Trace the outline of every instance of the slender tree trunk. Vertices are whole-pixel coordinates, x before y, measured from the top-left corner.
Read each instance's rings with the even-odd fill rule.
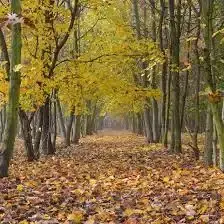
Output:
[[[218,154],[218,147],[217,149],[218,138],[216,128],[214,124],[215,123],[213,120],[213,139],[212,143],[213,153],[212,151],[213,164],[214,166],[218,166],[218,160],[217,162]]]
[[[7,62],[9,63],[6,63],[5,67],[7,75],[8,77],[10,74],[10,60],[7,47],[7,43],[6,43],[4,34],[1,28],[0,29],[0,47],[2,51],[2,59],[6,61]],[[9,79],[9,77],[6,78]]]
[[[58,115],[60,127],[62,134],[62,135],[65,141],[66,137],[66,132],[65,123],[62,111],[61,105],[59,100],[58,98],[56,99],[57,103]]]
[[[67,127],[66,140],[66,146],[70,146],[71,142],[71,134],[72,126],[74,119],[74,112],[72,111],[69,118]]]
[[[142,135],[143,133],[143,126],[141,113],[137,113],[137,134]]]
[[[150,113],[148,108],[145,108],[144,111],[144,123],[145,129],[146,139],[147,143],[152,143],[153,141],[153,135],[151,123],[150,117]]]
[[[161,140],[163,140],[165,134],[166,120],[166,111],[167,93],[167,58],[165,58],[165,61],[162,66],[162,71],[161,86],[163,95],[162,98],[161,117]],[[166,10],[165,6],[165,2],[164,0],[160,0],[160,10],[161,8],[160,16],[158,32],[159,36],[159,42],[161,53],[162,51],[165,56],[164,46],[163,33],[163,27],[165,15]]]
[[[43,107],[43,119],[42,136],[42,151],[44,155],[48,155],[56,153],[55,152],[55,151],[52,144],[51,137],[51,129],[50,124],[51,124],[50,120],[51,112],[50,103],[50,99],[48,96]]]
[[[170,33],[171,40],[171,48],[172,78],[172,110],[173,116],[172,114],[172,119],[174,119],[174,136],[175,134],[174,143],[174,152],[179,153],[181,152],[181,132],[180,113],[180,100],[179,71],[179,67],[180,37],[180,25],[181,19],[180,15],[181,5],[181,0],[178,0],[177,6],[177,20],[178,22],[176,24],[175,17],[175,1],[173,0],[169,0],[170,22],[171,35]]]
[[[136,120],[135,115],[136,114],[132,113],[132,132],[135,133],[136,133]]]
[[[25,148],[27,155],[27,157],[28,161],[32,161],[36,159],[34,150],[32,142],[32,132],[30,124],[31,122],[25,112],[21,109],[19,110],[19,114],[21,125],[22,131],[24,142]]]
[[[2,142],[3,138],[4,130],[5,128],[4,125],[5,127],[4,122],[4,113],[3,108],[0,112],[0,119],[1,125],[0,129],[1,127],[0,134],[0,142]]]
[[[198,42],[200,37],[201,31],[201,22],[200,18],[197,18],[197,39],[195,42],[194,47],[194,51],[196,62],[196,79],[195,98],[195,113],[194,111],[195,118],[193,138],[193,147],[198,150],[199,154],[200,154],[198,147],[198,136],[200,121],[200,101],[199,97],[200,89],[201,71],[201,67],[200,58],[198,47]]]
[[[53,94],[54,98],[53,105],[53,112],[52,110],[53,116],[53,131],[52,140],[53,138],[52,142],[53,148],[56,149],[57,132],[57,106],[56,97],[56,93],[54,89]]]
[[[213,140],[213,119],[212,114],[210,109],[208,108],[207,114],[206,125],[206,135],[205,140],[204,157],[204,161],[206,165],[211,166],[213,164],[212,157],[213,148],[212,144]]]
[[[87,118],[86,123],[87,121],[86,126],[86,135],[93,135],[92,126],[92,116],[91,115],[87,115],[87,116],[86,120]]]
[[[81,117],[80,115],[76,115],[75,118],[75,127],[73,141],[75,144],[79,144],[81,129],[80,131],[81,127]]]
[[[167,99],[166,112],[165,129],[163,139],[163,144],[167,149],[168,145],[168,136],[170,116],[170,108],[171,104],[170,100],[171,96],[171,84],[172,74],[169,70],[168,80],[167,87]],[[173,147],[171,146],[170,146],[171,148]],[[172,144],[172,139],[171,142]],[[172,131],[171,132],[172,134]]]
[[[159,143],[159,136],[160,132],[159,127],[159,113],[158,102],[153,97],[152,102],[152,110],[153,120],[152,124],[153,132],[153,141],[157,143],[158,141]],[[152,38],[155,43],[156,41],[156,12],[155,14],[156,7],[155,2],[154,0],[150,0],[151,5],[152,23]],[[156,79],[156,69],[154,66],[152,73],[152,85],[151,85],[153,89],[155,89],[157,88]]]
[[[187,69],[185,76],[184,95],[183,93],[182,102],[181,115],[180,120],[181,118],[180,124],[182,130],[183,127],[184,120],[184,116],[186,101],[188,94],[188,87],[190,71]],[[191,29],[191,21],[192,17],[191,14],[191,10],[192,10],[190,6],[189,8],[189,13],[187,29],[187,34],[190,35]],[[190,65],[190,48],[191,46],[189,41],[188,40],[187,47],[187,65]]]
[[[40,156],[40,145],[42,133],[43,121],[43,107],[44,106],[40,107],[39,112],[38,110],[37,124],[36,126],[37,130],[34,141],[34,149],[36,157],[37,158],[41,157]]]
[[[10,74],[10,78],[9,95],[8,100],[7,117],[6,128],[4,136],[2,149],[0,155],[0,177],[4,177],[8,176],[8,171],[9,165],[13,154],[14,144],[17,130],[18,116],[19,105],[20,87],[20,81],[21,83],[20,71],[15,71],[15,66],[21,64],[21,50],[22,46],[21,31],[21,24],[19,23],[12,26],[12,48],[11,59]],[[21,4],[20,0],[12,0],[11,5],[12,13],[19,15],[21,14]]]

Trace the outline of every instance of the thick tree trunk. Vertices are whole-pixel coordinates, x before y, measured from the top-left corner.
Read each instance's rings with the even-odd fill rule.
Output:
[[[213,96],[217,94],[214,79],[212,72],[212,62],[211,58],[213,41],[212,39],[213,31],[213,22],[212,24],[213,19],[213,15],[214,1],[212,0],[204,0],[200,3],[202,3],[202,21],[205,25],[204,28],[204,38],[205,42],[204,55],[204,65],[207,84],[210,90],[210,96]],[[218,101],[210,99],[210,105],[212,112],[217,132],[218,139],[219,141],[220,153],[219,158],[220,156],[220,168],[223,172],[224,170],[224,125],[222,119],[221,112],[219,107],[219,103],[222,100],[218,98]]]

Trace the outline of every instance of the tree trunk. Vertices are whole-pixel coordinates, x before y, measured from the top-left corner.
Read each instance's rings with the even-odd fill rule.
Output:
[[[36,157],[37,158],[41,157],[40,156],[40,145],[42,133],[43,121],[43,107],[44,106],[40,107],[38,114],[36,127],[37,129],[37,130],[34,141],[34,149]]]
[[[213,148],[212,144],[213,140],[213,119],[212,114],[210,109],[208,108],[207,114],[206,125],[206,135],[205,140],[204,157],[204,161],[207,166],[211,166],[213,163],[212,156]]]
[[[69,118],[67,126],[66,139],[66,146],[70,146],[71,142],[71,134],[72,126],[74,119],[74,112],[72,111]]]
[[[87,121],[86,126],[86,135],[93,135],[92,126],[92,116],[91,115],[87,115],[87,116],[86,120],[87,118],[86,123]]]
[[[15,71],[15,66],[21,64],[21,50],[22,46],[21,31],[21,25],[22,24],[18,23],[12,26],[12,48],[11,57],[10,76],[9,95],[8,100],[7,117],[6,128],[4,136],[2,149],[0,155],[0,177],[4,177],[8,176],[8,170],[11,158],[12,158],[14,146],[15,139],[17,130],[18,116],[19,105],[20,87],[21,79],[20,75],[20,71]],[[21,14],[21,4],[20,0],[12,0],[11,5],[12,13],[19,15]]]
[[[166,122],[166,110],[167,92],[167,58],[165,58],[165,61],[162,66],[162,70],[161,87],[163,95],[162,97],[161,116],[161,132],[160,137],[161,135],[161,140],[164,138]],[[164,46],[163,33],[163,27],[165,15],[166,9],[164,0],[160,0],[160,10],[161,8],[160,16],[158,32],[159,36],[159,42],[161,53],[162,51],[165,56]]]
[[[218,154],[218,147],[217,149],[218,138],[216,128],[214,124],[216,122],[213,122],[213,139],[212,143],[213,153],[212,151],[213,164],[214,166],[218,166],[218,160],[217,162]]]
[[[78,144],[79,144],[81,129],[80,131],[81,127],[81,115],[76,115],[75,118],[75,128],[74,132],[73,143]]]
[[[153,138],[153,142],[157,143],[158,141],[159,143],[159,136],[160,132],[159,127],[159,113],[158,102],[153,97],[152,102],[152,113],[153,117],[152,122]],[[152,38],[155,43],[156,41],[156,16],[155,12],[156,8],[155,2],[154,0],[150,0],[151,5],[152,21]],[[151,87],[152,85],[152,89],[156,89],[157,88],[156,77],[156,69],[154,66],[152,73],[152,82]]]
[[[171,61],[172,67],[171,65],[172,73],[172,119],[174,119],[174,136],[175,134],[174,143],[174,152],[179,153],[181,152],[181,132],[180,113],[180,96],[179,75],[179,66],[180,36],[180,23],[181,18],[180,14],[181,6],[181,0],[178,0],[177,7],[177,20],[178,22],[176,24],[175,17],[175,1],[173,0],[169,0],[170,23],[171,34],[170,32],[171,39]]]
[[[151,123],[150,117],[149,110],[150,109],[146,108],[144,110],[144,123],[145,129],[146,139],[147,143],[152,143],[153,141],[153,135]]]
[[[214,79],[212,72],[212,62],[211,58],[212,48],[213,22],[213,15],[214,1],[212,0],[204,0],[200,3],[202,3],[202,20],[205,25],[203,31],[205,43],[204,54],[204,64],[206,80],[208,86],[210,91],[210,96],[213,96],[217,94]],[[218,99],[218,101],[214,101],[211,99],[209,100],[211,109],[215,123],[218,138],[219,142],[220,152],[220,168],[223,172],[224,170],[224,125],[222,119],[221,112],[219,106],[219,102],[221,102],[221,99]]]
[[[21,109],[19,111],[19,115],[21,124],[22,132],[24,141],[25,151],[26,149],[27,157],[28,161],[34,161],[36,159],[34,150],[32,142],[32,131],[30,125],[31,122],[25,112]]]
[[[195,96],[196,100],[195,101],[195,114],[194,112],[195,118],[193,138],[193,147],[198,150],[199,153],[198,154],[200,153],[198,147],[198,136],[200,121],[200,101],[199,97],[200,89],[201,71],[201,67],[200,56],[198,48],[198,42],[200,37],[201,31],[201,22],[200,18],[197,18],[197,39],[195,42],[194,47],[194,51],[196,62],[196,79]]]
[[[53,95],[54,99],[53,104],[53,108],[52,112],[53,116],[51,117],[53,117],[52,122],[53,123],[52,126],[53,126],[52,129],[53,127],[52,142],[53,148],[56,149],[57,132],[57,107],[56,96],[56,92],[57,91],[53,90]]]
[[[137,113],[136,116],[137,114],[137,131],[136,131],[138,135],[142,135],[143,133],[143,126],[141,113]]]
[[[190,72],[188,68],[185,75],[185,79],[184,92],[182,98],[182,104],[180,122],[181,129],[182,131],[184,121],[184,117],[186,101],[188,94],[188,88],[189,78]],[[191,14],[191,10],[192,10],[190,6],[189,8],[189,15],[187,29],[187,35],[190,36],[191,28],[191,21],[192,17]],[[187,64],[186,66],[190,65],[190,49],[191,45],[190,41],[188,41],[187,46]]]
[[[66,132],[65,123],[62,111],[61,105],[59,100],[58,98],[56,99],[57,103],[58,114],[60,127],[62,134],[63,137],[66,142],[65,138],[66,140]]]
[[[55,153],[55,149],[53,147],[51,139],[51,130],[50,123],[51,125],[50,118],[51,114],[50,105],[50,99],[48,96],[43,107],[43,119],[42,136],[42,151],[44,155],[48,155],[53,154]]]
[[[167,101],[166,108],[165,127],[163,139],[163,143],[164,147],[168,148],[168,133],[169,129],[170,117],[170,106],[171,90],[171,83],[172,75],[170,70],[169,73],[167,87]]]

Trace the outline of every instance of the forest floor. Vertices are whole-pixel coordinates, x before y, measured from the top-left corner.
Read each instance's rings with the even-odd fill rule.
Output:
[[[56,155],[43,158],[38,162],[30,163],[26,162],[21,143],[18,140],[15,156],[10,171],[10,177],[0,180],[0,223],[18,223],[22,224],[33,223],[47,224],[68,223],[102,224],[107,223],[139,224],[202,223],[217,224],[224,223],[224,175],[217,169],[204,167],[201,162],[196,162],[190,149],[186,147],[182,155],[172,155],[159,144],[146,145],[143,138],[126,132],[117,132],[104,132],[94,136],[83,138],[80,145],[59,149]]]

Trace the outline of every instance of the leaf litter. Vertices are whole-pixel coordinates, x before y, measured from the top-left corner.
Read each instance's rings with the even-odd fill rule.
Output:
[[[214,224],[224,223],[224,174],[215,168],[207,168],[200,162],[195,161],[190,149],[185,146],[183,155],[171,154],[159,144],[146,145],[143,138],[129,133],[118,133],[116,134],[104,134],[83,138],[79,146],[73,146],[65,148],[61,147],[55,155],[42,158],[38,162],[30,163],[25,161],[22,144],[18,139],[16,151],[11,167],[10,178],[0,179],[0,223],[14,223],[25,224],[29,223],[52,224],[63,223],[68,224],[72,223],[77,224],[81,223],[88,224],[108,223],[113,224],[119,223],[128,224],[153,224],[210,223]]]

